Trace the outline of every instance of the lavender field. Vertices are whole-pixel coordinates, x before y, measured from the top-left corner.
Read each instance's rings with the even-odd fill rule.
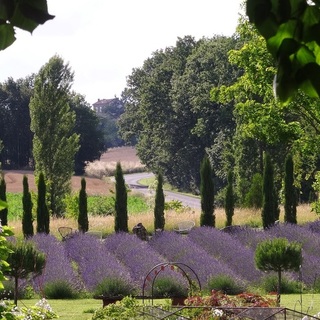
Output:
[[[187,265],[195,271],[204,290],[207,286],[210,278],[222,275],[228,276],[245,289],[258,286],[267,274],[257,270],[254,264],[254,254],[256,246],[260,241],[276,237],[284,237],[291,241],[301,242],[303,250],[303,262],[299,273],[285,273],[286,278],[296,280],[300,279],[308,289],[312,289],[318,274],[318,267],[320,263],[320,222],[314,222],[303,226],[286,224],[277,225],[266,231],[244,227],[235,229],[231,234],[214,228],[204,227],[195,228],[187,235],[180,235],[174,232],[164,231],[152,237],[150,241],[142,241],[133,234],[119,233],[110,235],[102,241],[90,235],[78,234],[63,242],[51,235],[36,234],[30,241],[34,241],[40,250],[46,253],[47,257],[46,267],[42,275],[36,278],[33,284],[35,290],[40,291],[42,287],[49,283],[64,281],[78,291],[93,293],[97,285],[107,278],[118,278],[130,284],[134,289],[134,294],[141,295],[143,282],[147,274],[155,265],[165,262],[179,262]],[[183,286],[181,273],[169,269],[168,277],[175,277]]]

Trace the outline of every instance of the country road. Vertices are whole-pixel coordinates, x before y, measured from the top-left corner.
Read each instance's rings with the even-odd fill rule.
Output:
[[[181,202],[184,206],[187,206],[193,209],[197,209],[201,208],[200,201],[200,199],[196,197],[186,195],[174,192],[168,191],[164,191],[165,199],[166,201],[177,200]],[[130,189],[138,191],[142,193],[147,194],[154,191],[150,191],[147,187],[140,184],[139,185],[139,180],[154,176],[152,173],[136,173],[134,174],[125,174],[124,177],[126,184],[128,185]]]

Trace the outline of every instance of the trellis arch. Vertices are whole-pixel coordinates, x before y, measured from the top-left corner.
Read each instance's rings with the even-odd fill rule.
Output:
[[[164,262],[156,265],[149,270],[144,279],[142,289],[142,297],[144,301],[145,295],[145,289],[147,285],[147,282],[151,282],[151,293],[152,305],[153,303],[153,289],[155,281],[159,274],[170,268],[170,270],[177,271],[181,272],[183,276],[187,279],[189,286],[189,290],[192,291],[193,287],[199,286],[198,287],[199,291],[201,291],[201,284],[198,276],[194,270],[189,266],[184,263],[178,262]],[[193,283],[191,275],[197,281],[196,285]]]

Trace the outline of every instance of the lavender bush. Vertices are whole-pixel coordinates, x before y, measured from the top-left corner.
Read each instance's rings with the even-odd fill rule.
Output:
[[[109,236],[105,239],[104,244],[105,248],[110,252],[114,252],[117,258],[130,270],[130,274],[132,278],[140,288],[142,291],[142,285],[145,278],[147,274],[154,266],[158,264],[166,261],[164,257],[159,253],[157,252],[145,241],[140,240],[136,235],[132,235],[127,233],[123,233],[119,232],[121,233],[116,233]]]
[[[164,231],[153,238],[150,242],[150,246],[163,255],[167,259],[171,261],[184,263],[194,270],[198,276],[202,287],[204,287],[212,276],[227,275],[243,283],[244,281],[237,276],[226,264],[211,256],[207,252],[197,245],[187,237],[182,236],[173,232]]]
[[[206,227],[202,227],[193,229],[188,236],[189,239],[205,250],[208,254],[232,267],[233,271],[241,278],[248,282],[252,281],[253,282],[260,280],[263,275],[262,272],[257,270],[254,264],[254,250],[246,246],[240,245],[236,239],[227,233],[214,228]]]
[[[81,233],[80,233],[64,242],[64,245],[69,258],[73,260],[77,265],[79,274],[87,291],[93,292],[98,285],[106,278],[115,278],[122,279],[125,283],[130,284],[133,282],[127,269],[115,256],[115,255],[109,252],[99,239],[95,237]]]
[[[46,257],[46,265],[44,270],[42,274],[34,279],[34,289],[41,292],[46,284],[61,281],[67,282],[70,286],[72,288],[79,291],[81,288],[81,283],[78,278],[75,271],[72,266],[71,260],[67,256],[63,246],[61,242],[57,240],[54,236],[42,233],[38,233],[29,240],[30,241],[34,242],[39,250],[45,253]]]

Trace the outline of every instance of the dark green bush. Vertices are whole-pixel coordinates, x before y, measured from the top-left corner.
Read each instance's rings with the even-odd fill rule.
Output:
[[[226,275],[218,275],[220,276],[211,277],[208,281],[207,285],[207,289],[210,291],[214,290],[223,292],[223,293],[231,295],[235,295],[240,293],[244,291],[244,288],[233,279],[230,277]]]
[[[134,295],[135,291],[133,286],[129,283],[120,278],[105,278],[98,284],[94,290],[94,296],[101,296],[110,297],[125,296]]]
[[[283,277],[282,276],[280,289],[281,293],[288,294],[300,293],[301,291],[301,283],[297,281],[288,279],[289,278]],[[277,292],[278,278],[276,275],[269,275],[264,278],[261,283],[259,287],[267,293],[273,292]]]
[[[188,290],[187,285],[184,286],[180,284],[172,278],[166,277],[159,278],[159,276],[155,281],[153,288],[153,295],[156,297],[184,297],[188,296]]]
[[[244,206],[250,208],[262,208],[263,199],[262,186],[263,182],[263,178],[261,174],[257,173],[253,176],[250,188],[247,194],[246,193],[245,199]]]
[[[79,297],[79,293],[67,282],[63,280],[47,283],[44,287],[44,293],[46,298],[53,299],[75,299]]]

